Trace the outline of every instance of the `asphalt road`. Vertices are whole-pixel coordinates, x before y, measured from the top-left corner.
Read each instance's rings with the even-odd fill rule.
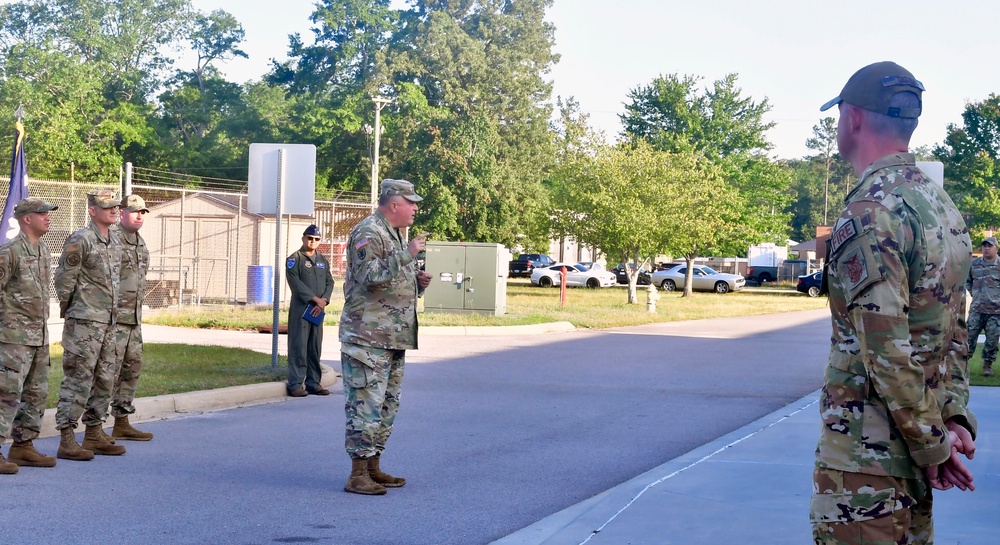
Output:
[[[387,545],[471,545],[488,543],[636,476],[801,398],[819,387],[829,341],[829,323],[824,311],[540,335],[473,337],[422,336],[421,350],[409,353],[401,410],[382,465],[410,482],[378,498],[343,493],[350,463],[343,449],[343,395],[300,399],[142,424],[157,435],[151,443],[126,443],[127,455],[84,462],[60,461],[55,469],[23,468],[17,476],[0,478],[6,496],[0,526],[11,543],[230,544],[308,543]],[[41,451],[55,453],[57,438],[36,441]]]

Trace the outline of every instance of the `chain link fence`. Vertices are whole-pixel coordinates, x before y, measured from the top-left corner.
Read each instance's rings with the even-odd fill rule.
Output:
[[[135,168],[131,176],[131,192],[143,197],[149,210],[140,233],[146,241],[150,254],[145,303],[150,308],[178,308],[190,306],[222,305],[226,306],[271,305],[273,301],[274,274],[281,274],[285,257],[301,245],[301,234],[308,225],[317,224],[325,237],[318,250],[329,260],[338,287],[343,285],[346,259],[346,240],[351,229],[371,212],[369,193],[341,192],[329,201],[316,200],[313,215],[285,215],[280,229],[281,253],[276,253],[276,216],[251,213],[247,209],[247,181],[195,177],[150,169]],[[89,223],[86,193],[100,189],[109,189],[121,194],[121,186],[70,181],[29,179],[29,194],[60,206],[50,214],[51,228],[43,238],[53,256],[52,270],[57,266],[64,242],[70,234]],[[9,188],[9,177],[0,177],[0,202],[5,202]],[[279,302],[289,301],[290,292],[282,280],[283,293],[279,293]],[[334,289],[334,298],[342,297],[342,291]]]

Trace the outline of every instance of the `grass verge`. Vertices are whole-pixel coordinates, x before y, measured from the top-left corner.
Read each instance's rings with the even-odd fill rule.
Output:
[[[982,376],[983,361],[981,355],[981,351],[978,351],[969,361],[969,376],[970,384],[974,386],[988,386],[995,387],[1000,386],[1000,376],[996,375],[989,377]],[[993,366],[994,373],[1000,373],[1000,368]]]
[[[509,281],[507,285],[507,313],[503,317],[452,313],[423,312],[419,322],[425,326],[505,326],[567,321],[580,328],[604,328],[708,318],[755,315],[826,308],[826,298],[809,298],[792,290],[750,289],[728,294],[697,293],[686,299],[676,292],[658,292],[660,296],[655,314],[647,311],[645,286],[637,290],[639,304],[627,304],[627,293],[624,287],[597,289],[568,289],[566,306],[560,304],[560,289],[535,287],[524,281]],[[271,325],[273,318],[272,309],[227,308],[196,311],[190,307],[179,310],[166,310],[148,313],[144,318],[145,323],[185,327],[251,330],[260,325]],[[325,325],[336,325],[339,321],[343,301],[334,300],[327,308]],[[287,323],[287,309],[280,313],[281,324]]]
[[[284,380],[286,379],[287,359],[281,355],[276,370],[271,369],[271,355],[245,349],[228,347],[146,343],[143,349],[143,366],[136,397],[146,397]],[[63,351],[60,342],[50,346],[50,358],[48,407],[55,407],[63,374],[61,362]]]

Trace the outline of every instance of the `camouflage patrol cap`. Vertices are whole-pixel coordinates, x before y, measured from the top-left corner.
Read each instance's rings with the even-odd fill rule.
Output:
[[[40,198],[34,197],[30,197],[23,199],[16,204],[14,210],[14,218],[20,218],[30,213],[44,213],[58,209],[58,206],[47,203]]]
[[[149,210],[146,206],[143,198],[137,195],[133,194],[122,199],[120,206],[125,209],[127,209],[131,212],[140,212],[149,213]]]
[[[922,102],[915,108],[906,108],[890,107],[891,97],[900,92],[913,92],[920,101],[924,87],[909,71],[895,63],[888,61],[884,61],[865,66],[853,74],[844,87],[840,95],[821,106],[820,111],[824,111],[843,102],[877,113],[899,118],[917,118],[921,114]]]
[[[998,242],[997,238],[993,236],[989,236],[984,239],[981,245],[986,246],[984,245],[989,245],[994,247],[998,247]]]
[[[413,185],[411,182],[405,180],[385,179],[381,181],[380,191],[380,195],[387,196],[401,196],[412,202],[418,202],[424,199],[415,193]]]
[[[113,191],[109,190],[96,190],[88,193],[88,206],[97,206],[104,209],[112,208],[122,206],[119,200],[115,195]]]

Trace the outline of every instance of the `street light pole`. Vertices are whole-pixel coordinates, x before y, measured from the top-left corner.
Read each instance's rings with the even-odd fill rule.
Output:
[[[391,100],[379,97],[372,97],[375,104],[375,125],[372,131],[374,139],[372,162],[371,181],[371,204],[373,212],[377,205],[379,167],[380,147],[380,136],[382,131],[380,119],[380,113],[383,107],[390,103]]]

